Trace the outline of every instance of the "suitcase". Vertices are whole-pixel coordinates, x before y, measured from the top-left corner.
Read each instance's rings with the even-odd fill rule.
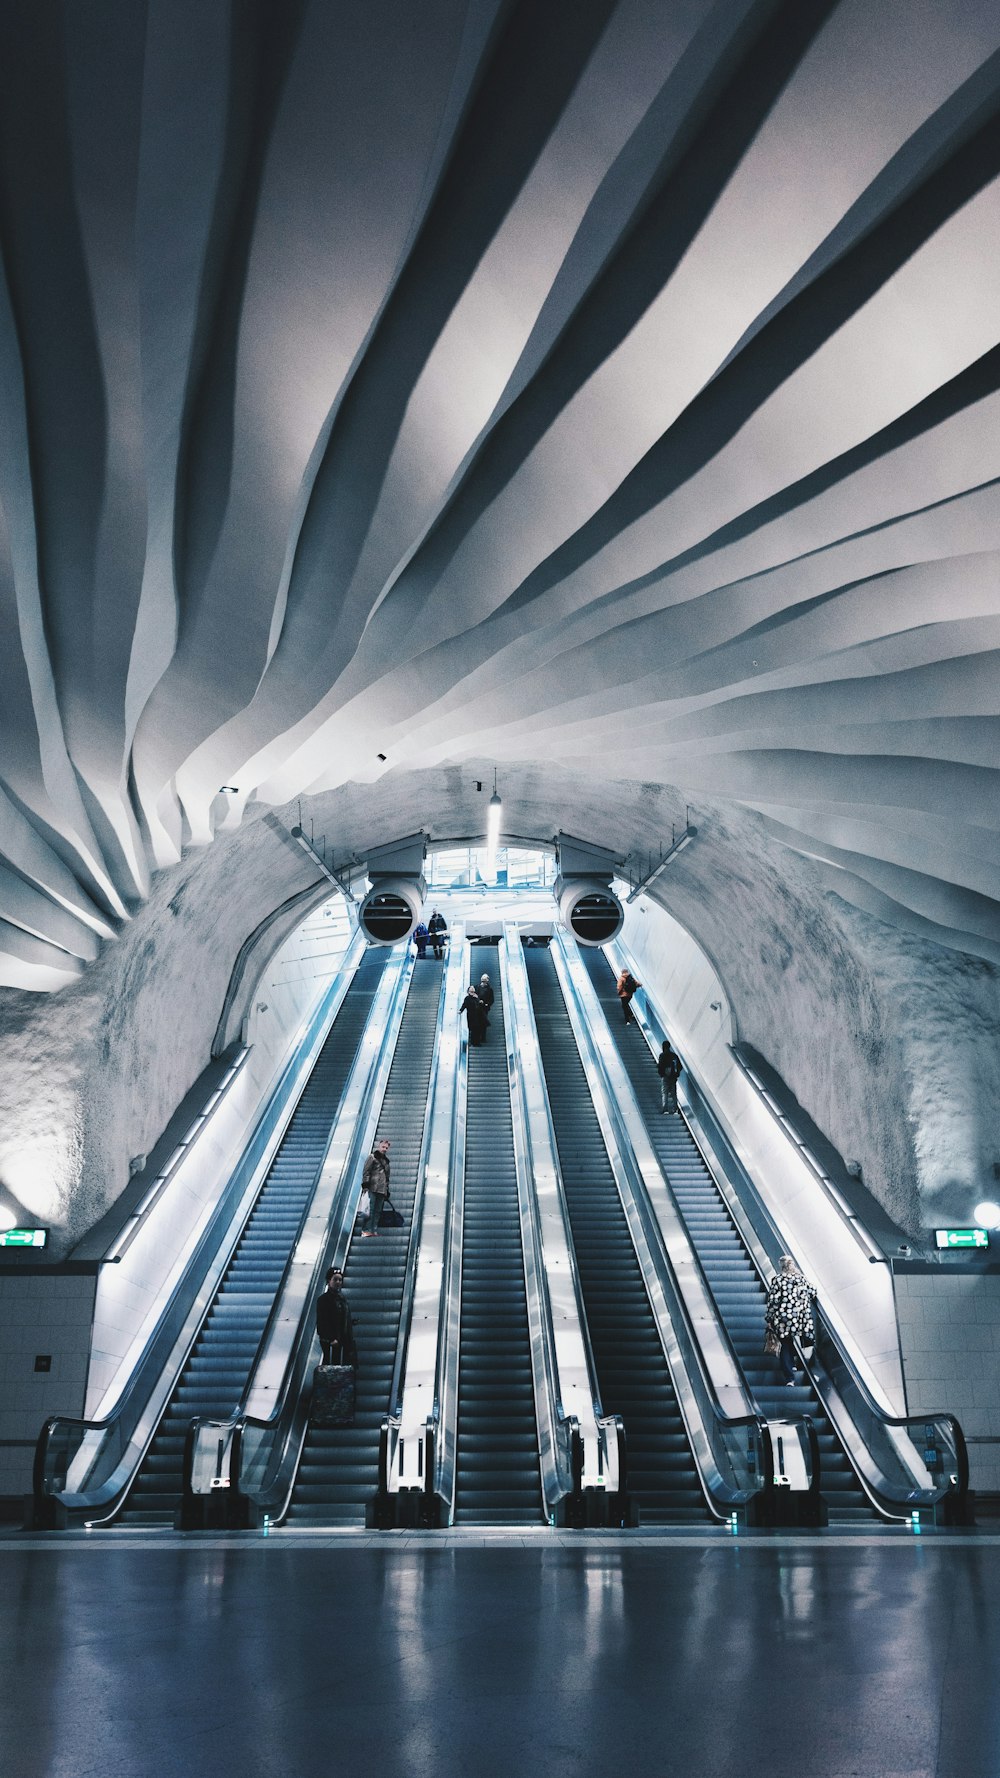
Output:
[[[315,1368],[310,1418],[312,1424],[321,1427],[332,1427],[352,1424],[355,1416],[355,1371],[352,1365],[320,1365]]]

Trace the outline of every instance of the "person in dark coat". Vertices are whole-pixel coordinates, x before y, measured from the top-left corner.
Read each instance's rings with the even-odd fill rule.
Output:
[[[316,1301],[316,1329],[321,1343],[324,1365],[339,1364],[354,1364],[356,1360],[352,1315],[347,1299],[343,1294],[344,1273],[336,1268],[330,1268],[326,1274],[326,1288]]]
[[[622,1005],[625,1025],[635,1023],[631,1005],[632,998],[641,985],[627,968],[623,968],[617,980],[616,989]]]
[[[389,1156],[390,1142],[386,1139],[379,1140],[364,1165],[362,1180],[362,1189],[369,1194],[369,1209],[366,1228],[362,1232],[362,1238],[377,1235],[383,1206],[390,1193],[390,1167]]]
[[[418,960],[424,959],[426,955],[426,949],[429,937],[428,926],[421,920],[413,930],[413,940],[416,945]]]
[[[789,1388],[795,1386],[795,1341],[810,1346],[815,1343],[813,1304],[817,1296],[816,1287],[803,1276],[792,1255],[781,1255],[778,1273],[768,1286],[765,1305],[765,1351],[779,1356],[783,1375]]]
[[[494,1003],[495,996],[488,973],[484,972],[481,977],[478,989],[478,997],[485,1009],[486,1020],[488,1023],[490,1011]]]
[[[678,1110],[676,1086],[682,1067],[681,1060],[665,1038],[656,1064],[661,1084],[661,1114],[676,1114]]]
[[[428,924],[428,931],[433,949],[434,957],[439,960],[443,957],[445,940],[447,935],[447,926],[443,916],[435,909],[431,914]]]
[[[467,994],[459,1010],[460,1014],[464,1012],[467,1018],[470,1045],[477,1046],[481,1045],[486,1036],[487,1016],[486,1009],[478,996],[475,986],[470,984]]]

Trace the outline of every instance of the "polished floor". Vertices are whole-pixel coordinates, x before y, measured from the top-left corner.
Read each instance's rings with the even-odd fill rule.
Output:
[[[66,1538],[9,1537],[0,1542],[0,1770],[10,1778],[378,1778],[866,1778],[998,1778],[1000,1762],[1000,1538],[984,1534],[740,1536],[701,1534],[458,1537],[297,1535],[185,1538],[125,1533]]]

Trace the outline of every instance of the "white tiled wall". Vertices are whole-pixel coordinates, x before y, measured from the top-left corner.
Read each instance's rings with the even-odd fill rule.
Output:
[[[34,1445],[45,1418],[55,1414],[80,1415],[83,1411],[96,1283],[96,1273],[61,1275],[25,1271],[0,1273],[0,1326],[4,1330],[0,1362],[0,1496],[18,1496],[30,1493]],[[33,1363],[37,1354],[51,1354],[51,1371],[36,1374]]]
[[[948,1410],[957,1416],[969,1441],[971,1485],[980,1492],[1000,1492],[1000,1273],[964,1273],[943,1269],[933,1272],[896,1274],[894,1284],[908,1408],[910,1412]]]

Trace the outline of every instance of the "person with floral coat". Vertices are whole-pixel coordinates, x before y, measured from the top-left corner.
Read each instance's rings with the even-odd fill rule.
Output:
[[[781,1255],[779,1272],[768,1286],[765,1307],[765,1352],[779,1356],[783,1375],[788,1386],[794,1388],[796,1368],[794,1342],[812,1346],[815,1342],[815,1331],[812,1306],[817,1296],[816,1288],[803,1275],[791,1255]]]

